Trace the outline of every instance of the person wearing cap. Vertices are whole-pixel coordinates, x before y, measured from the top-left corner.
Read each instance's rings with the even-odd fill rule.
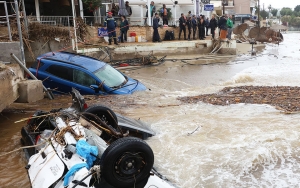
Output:
[[[116,37],[116,27],[117,27],[115,19],[112,16],[112,12],[108,12],[108,15],[104,22],[104,26],[107,30],[109,39],[109,45],[111,45],[112,39],[114,40],[114,44],[118,45]]]
[[[128,15],[127,14],[127,19],[129,22],[129,18],[132,14],[132,10],[130,5],[129,7],[129,3],[127,0],[125,3],[125,7],[127,11]]]

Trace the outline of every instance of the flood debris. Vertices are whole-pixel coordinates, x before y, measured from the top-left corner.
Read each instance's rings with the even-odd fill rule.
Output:
[[[226,87],[217,93],[200,95],[196,96],[180,97],[177,99],[185,103],[196,103],[200,101],[211,104],[216,105],[220,105],[224,106],[226,105],[242,103],[259,104],[268,104],[283,112],[288,114],[293,113],[300,113],[300,96],[299,98],[300,87],[280,86],[241,86],[237,87]]]
[[[159,58],[153,55],[153,52],[152,52],[145,56],[136,57],[129,59],[119,60],[111,61],[110,64],[115,67],[119,67],[136,66],[143,66],[147,65],[154,66],[159,65],[165,62],[165,61],[166,56]]]
[[[235,37],[237,41],[242,42],[250,41],[250,39],[254,39],[259,42],[275,43],[279,43],[283,41],[283,36],[280,32],[280,30],[283,30],[287,28],[285,26],[277,25],[273,27],[269,28],[270,27],[260,27],[256,26],[254,27],[247,23],[244,23],[238,26],[233,29],[233,33],[237,36]],[[249,31],[248,35],[244,33],[247,29]]]

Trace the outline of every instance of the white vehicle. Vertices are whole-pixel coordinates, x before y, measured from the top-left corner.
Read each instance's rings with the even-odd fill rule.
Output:
[[[73,106],[64,110],[58,110],[46,113],[39,111],[32,118],[25,127],[22,128],[22,138],[21,140],[24,145],[37,145],[33,148],[29,148],[25,151],[30,158],[27,167],[32,188],[63,188],[67,187],[72,188],[133,188],[172,188],[176,187],[173,185],[153,168],[154,158],[153,152],[149,145],[141,139],[130,135],[146,136],[145,135],[151,136],[151,129],[143,129],[142,123],[135,129],[135,125],[126,125],[123,120],[123,126],[118,125],[118,120],[125,117],[116,114],[106,107],[100,106],[111,114],[103,117],[103,112],[97,111],[98,113],[88,109],[95,109],[95,106],[88,108],[84,111],[74,108],[78,103],[78,99],[84,102],[77,90],[73,90]],[[116,123],[115,125],[107,121],[109,115],[113,118]],[[128,122],[133,121],[127,118]],[[143,132],[140,135],[136,132]]]

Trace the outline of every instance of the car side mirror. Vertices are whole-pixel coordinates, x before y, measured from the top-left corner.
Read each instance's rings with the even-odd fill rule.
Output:
[[[91,90],[92,88],[96,93],[100,93],[99,92],[100,89],[98,85],[90,85]]]

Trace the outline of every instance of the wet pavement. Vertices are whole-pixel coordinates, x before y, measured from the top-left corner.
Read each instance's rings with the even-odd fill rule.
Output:
[[[189,104],[180,102],[177,97],[193,96],[218,92],[225,87],[234,87],[247,85],[262,86],[299,86],[300,62],[300,33],[289,33],[284,35],[285,41],[278,46],[273,44],[267,44],[265,50],[254,57],[249,53],[241,55],[226,63],[217,63],[206,65],[192,65],[177,61],[167,61],[164,65],[133,70],[122,70],[128,75],[139,80],[149,88],[147,92],[138,92],[132,95],[99,97],[95,96],[87,96],[87,104],[98,102],[105,104],[121,114],[147,122],[157,135],[147,140],[155,154],[155,167],[176,185],[184,188],[201,187],[297,187],[300,182],[300,177],[299,122],[300,114],[285,115],[273,107],[265,104],[237,104],[221,106],[217,106],[201,102]],[[61,96],[53,101],[46,99],[26,106],[17,104],[12,105],[8,112],[3,113],[0,117],[0,128],[2,135],[0,139],[0,154],[20,147],[20,129],[24,123],[13,124],[15,120],[30,116],[29,112],[38,109],[64,108],[70,105],[71,96]],[[1,187],[29,187],[27,175],[24,168],[26,164],[23,152],[20,151],[1,158],[0,170],[1,176],[0,182]]]

